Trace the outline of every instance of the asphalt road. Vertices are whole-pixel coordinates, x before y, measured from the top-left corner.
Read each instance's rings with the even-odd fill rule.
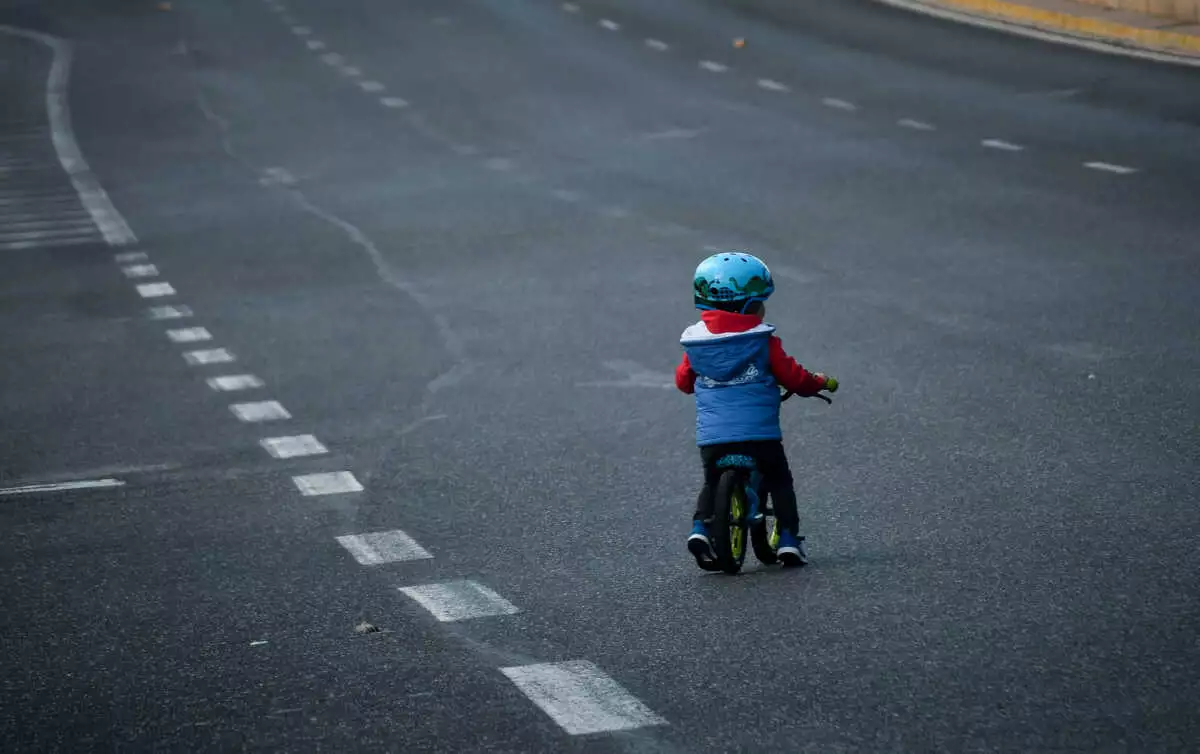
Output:
[[[1200,71],[1103,56],[935,21],[866,2],[552,0],[271,0],[157,3],[6,0],[0,22],[72,40],[69,101],[78,148],[137,241],[114,247],[93,229],[48,236],[0,256],[0,637],[0,747],[7,751],[141,750],[726,752],[733,751],[1190,751],[1200,735],[1200,616],[1193,550],[1200,527],[1200,331],[1197,327]],[[691,401],[669,388],[679,332],[693,320],[688,275],[710,247],[747,249],[766,258],[780,280],[768,314],[796,358],[843,381],[834,403],[790,401],[783,412],[812,565],[789,573],[752,565],[737,579],[700,573],[683,548],[699,473]],[[45,44],[0,34],[0,67],[3,161],[38,167],[36,179],[0,173],[0,243],[21,221],[66,228],[83,212],[53,157],[43,86],[55,57]],[[401,589],[451,583],[443,607],[495,613],[449,622]],[[349,471],[348,492],[306,495],[293,477]],[[260,440],[309,435],[323,452],[278,459]],[[230,405],[277,400],[286,417],[242,422]],[[122,487],[12,492],[17,486],[114,478]],[[173,294],[144,298],[136,286],[167,282]],[[185,354],[216,349],[227,360],[192,364]],[[237,390],[216,390],[208,380],[245,375]]]

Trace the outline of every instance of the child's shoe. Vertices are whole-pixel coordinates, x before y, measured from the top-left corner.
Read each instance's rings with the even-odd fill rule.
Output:
[[[687,549],[693,554],[699,567],[705,570],[713,570],[716,566],[716,556],[712,549],[706,526],[701,520],[694,520],[692,531],[687,541]]]
[[[802,566],[808,563],[807,556],[803,545],[804,537],[798,537],[785,530],[780,532],[777,552],[777,556],[784,566]]]

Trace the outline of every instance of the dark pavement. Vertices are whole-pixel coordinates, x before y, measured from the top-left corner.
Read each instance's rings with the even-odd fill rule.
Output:
[[[5,252],[0,291],[0,487],[113,476],[124,487],[0,495],[2,749],[13,751],[140,749],[338,751],[1189,751],[1200,734],[1200,619],[1193,551],[1200,528],[1200,331],[1197,327],[1200,71],[1115,58],[954,26],[862,1],[831,3],[495,0],[174,2],[24,3],[0,2],[0,23],[43,30],[74,42],[70,107],[81,151],[139,243],[120,249],[98,239]],[[669,388],[680,331],[692,321],[688,276],[710,247],[739,247],[763,256],[779,278],[768,316],[797,360],[843,381],[833,404],[790,400],[783,414],[812,565],[798,572],[751,566],[737,579],[698,572],[683,546],[699,476],[691,400]],[[569,697],[557,718],[541,710],[500,669],[588,661],[646,708],[607,687]],[[444,623],[397,589],[463,578],[494,590],[519,612]],[[34,114],[48,50],[0,34],[0,78]],[[403,530],[433,557],[362,566],[336,537]],[[364,489],[330,496],[302,496],[291,476],[349,470]],[[311,433],[328,453],[277,460],[258,440]],[[278,400],[291,418],[260,424],[238,421],[230,403]],[[207,378],[248,374],[263,383],[242,392],[211,390]],[[156,275],[127,280],[117,254],[145,254]],[[190,366],[184,352],[225,347],[233,362]],[[572,726],[611,728],[651,713],[657,724],[573,736]],[[213,339],[174,344],[164,331],[197,326]],[[188,306],[191,317],[152,320],[147,306]],[[166,281],[175,295],[143,300],[134,285]]]

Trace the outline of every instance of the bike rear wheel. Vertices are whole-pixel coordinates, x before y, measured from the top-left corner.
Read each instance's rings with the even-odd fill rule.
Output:
[[[729,574],[735,574],[739,572],[744,562],[747,548],[747,539],[749,504],[745,489],[744,475],[732,470],[722,473],[714,497],[714,520],[709,534],[721,570]]]

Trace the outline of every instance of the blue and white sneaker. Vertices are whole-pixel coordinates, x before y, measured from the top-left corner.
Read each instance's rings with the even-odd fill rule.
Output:
[[[699,567],[705,570],[712,570],[717,567],[717,560],[710,541],[706,526],[702,521],[694,520],[692,531],[687,540],[687,549],[693,554]]]
[[[804,536],[798,537],[785,530],[779,533],[779,541],[777,551],[777,556],[784,566],[801,566],[806,565],[808,561],[804,546]]]

